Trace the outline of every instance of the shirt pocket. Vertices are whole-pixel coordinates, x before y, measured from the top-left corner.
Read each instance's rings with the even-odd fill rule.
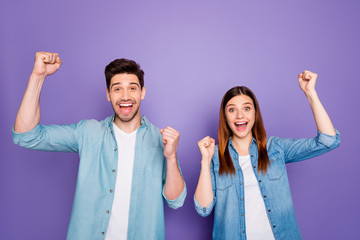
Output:
[[[272,180],[279,180],[284,174],[286,168],[285,167],[284,160],[280,152],[274,152],[269,154],[270,165],[268,167],[267,174],[269,179]]]
[[[145,157],[147,158],[147,163],[146,170],[144,171],[150,172],[150,174],[153,178],[154,179],[162,179],[164,167],[164,162],[165,158],[163,154],[163,149],[162,147],[154,146],[149,146],[146,153]]]
[[[226,190],[233,186],[233,179],[230,174],[224,174],[220,175],[219,172],[218,168],[214,168],[215,172],[216,184],[216,190],[220,191],[221,192]]]

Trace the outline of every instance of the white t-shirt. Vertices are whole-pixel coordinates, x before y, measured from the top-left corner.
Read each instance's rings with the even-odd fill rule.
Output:
[[[112,208],[108,227],[105,240],[115,240],[122,239],[126,240],[127,236],[129,213],[131,190],[132,179],[135,147],[136,136],[137,130],[129,134],[126,133],[121,130],[113,123],[113,127],[117,143],[118,153],[118,162],[117,175],[114,194],[114,199]]]
[[[251,160],[249,155],[245,156],[239,156],[239,163],[243,173],[244,178],[245,212],[246,231],[246,235],[248,240],[271,240],[275,239],[273,234],[266,210],[264,202],[262,196],[261,191],[251,164]]]

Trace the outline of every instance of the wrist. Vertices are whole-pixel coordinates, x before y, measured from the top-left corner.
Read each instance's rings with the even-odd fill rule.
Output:
[[[316,90],[314,89],[315,90],[306,91],[305,94],[308,99],[310,102],[315,99],[319,97],[318,96]]]
[[[43,74],[39,74],[32,72],[30,76],[30,81],[44,82],[43,81],[45,80],[46,76]]]
[[[211,163],[211,159],[202,159],[201,162],[201,166],[204,167],[209,168]]]
[[[174,155],[169,156],[165,156],[168,162],[170,161],[171,162],[176,162],[177,161],[177,157],[175,153]]]

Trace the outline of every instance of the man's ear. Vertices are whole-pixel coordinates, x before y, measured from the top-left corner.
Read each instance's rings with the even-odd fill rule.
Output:
[[[145,86],[143,86],[141,92],[141,100],[143,100],[144,99],[146,94],[146,90]]]
[[[110,103],[110,94],[108,89],[106,89],[107,99]]]

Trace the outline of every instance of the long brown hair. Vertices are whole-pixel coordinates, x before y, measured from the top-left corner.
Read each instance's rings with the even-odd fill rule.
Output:
[[[242,94],[247,96],[251,98],[254,104],[255,110],[255,121],[252,130],[252,134],[255,138],[257,143],[258,149],[258,172],[262,171],[265,174],[267,170],[267,166],[269,165],[269,158],[267,153],[266,144],[266,133],[263,122],[258,102],[253,92],[248,88],[244,86],[240,86],[234,87],[227,91],[222,100],[220,109],[219,126],[218,132],[219,152],[219,158],[220,166],[219,171],[220,175],[223,174],[228,174],[235,175],[235,170],[228,148],[229,139],[233,134],[230,128],[227,123],[225,113],[225,108],[227,103],[234,97]]]

